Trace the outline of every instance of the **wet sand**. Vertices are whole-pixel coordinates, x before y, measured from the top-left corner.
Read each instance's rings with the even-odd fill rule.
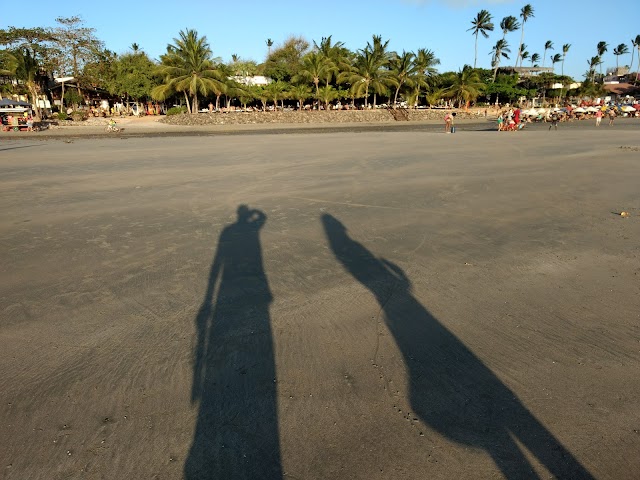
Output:
[[[451,135],[410,131],[326,131],[322,133],[180,136],[43,139],[0,136],[0,236],[2,244],[0,283],[0,426],[0,477],[9,479],[128,478],[290,478],[294,479],[483,478],[635,478],[640,470],[640,267],[639,140],[636,123],[621,122],[613,128],[570,127],[551,133],[539,126],[516,134],[466,131]],[[611,212],[630,211],[628,219]]]

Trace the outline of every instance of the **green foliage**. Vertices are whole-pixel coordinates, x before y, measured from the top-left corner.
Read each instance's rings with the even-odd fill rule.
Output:
[[[183,106],[175,106],[177,107],[172,107],[167,110],[166,115],[168,116],[180,114],[187,113],[187,108]]]
[[[69,117],[67,113],[63,110],[60,110],[60,111],[54,114],[53,116],[59,120],[67,120]]]
[[[179,38],[174,38],[174,43],[167,47],[167,53],[160,57],[162,64],[157,68],[156,73],[164,78],[164,83],[153,88],[150,93],[154,99],[163,100],[178,92],[181,92],[192,97],[191,113],[197,113],[198,105],[198,93],[206,96],[213,93],[218,96],[226,91],[225,82],[226,78],[212,58],[212,53],[205,36],[199,37],[198,33],[194,30],[179,31]]]
[[[113,79],[110,83],[109,88],[110,93],[120,96],[128,96],[137,101],[151,97],[151,90],[160,83],[154,74],[155,65],[148,57],[146,53],[140,51],[137,53],[131,53],[123,55],[115,60],[112,64]]]
[[[69,88],[71,89],[66,90],[64,97],[65,101],[67,105],[74,105],[76,106],[81,104],[84,100],[82,96],[78,93],[77,89],[73,88]]]
[[[302,60],[309,48],[309,44],[303,37],[290,37],[283,45],[273,50],[264,65],[263,70],[265,75],[275,80],[290,82],[294,76],[296,76],[301,68]]]

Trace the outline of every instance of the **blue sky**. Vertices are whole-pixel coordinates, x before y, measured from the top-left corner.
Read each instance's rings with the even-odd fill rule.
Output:
[[[311,41],[330,35],[353,50],[364,47],[374,33],[388,39],[392,50],[415,50],[422,47],[432,49],[441,61],[440,71],[456,70],[474,61],[474,37],[466,31],[478,11],[485,8],[493,15],[496,28],[489,39],[479,38],[478,66],[488,68],[490,64],[490,48],[500,36],[499,21],[506,15],[517,15],[526,1],[504,0],[371,0],[367,1],[329,0],[310,2],[303,0],[251,0],[223,3],[215,0],[163,1],[142,0],[95,2],[68,0],[61,2],[35,0],[28,5],[21,2],[2,2],[0,28],[11,26],[54,26],[56,17],[81,15],[87,27],[92,27],[110,50],[123,54],[134,41],[153,58],[157,58],[182,28],[194,28],[202,35],[206,35],[214,54],[227,61],[234,52],[244,58],[263,61],[267,51],[265,40],[270,37],[277,45],[291,35],[301,35]],[[630,40],[640,33],[640,1],[634,0],[616,6],[616,12],[603,0],[529,0],[535,11],[535,18],[530,19],[525,26],[525,42],[529,52],[542,54],[545,40],[553,40],[556,54],[565,42],[572,45],[565,62],[565,73],[581,79],[587,68],[587,59],[594,55],[597,42],[603,40],[610,44],[603,67],[615,66],[614,47],[620,43],[630,44]],[[513,53],[517,51],[521,33],[515,32],[507,37]],[[631,54],[620,57],[620,65],[629,65]]]

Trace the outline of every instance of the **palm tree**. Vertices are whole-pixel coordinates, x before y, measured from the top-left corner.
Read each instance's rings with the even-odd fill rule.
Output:
[[[481,33],[485,38],[489,38],[488,37],[487,31],[494,31],[494,26],[492,22],[492,15],[488,11],[484,9],[477,13],[476,17],[471,22],[473,26],[466,31],[472,31],[472,34],[475,35],[475,47],[474,68],[476,68],[477,61],[477,57],[478,35]]]
[[[326,85],[321,88],[319,93],[318,100],[323,102],[325,106],[325,110],[328,110],[329,103],[336,99],[339,94],[337,90],[330,85]]]
[[[179,38],[174,38],[174,44],[167,46],[167,53],[161,56],[161,63],[156,70],[164,79],[164,84],[160,85],[152,90],[152,96],[159,100],[167,98],[176,92],[183,92],[185,96],[190,113],[197,113],[198,105],[198,93],[205,95],[215,91],[225,91],[225,79],[211,57],[211,50],[205,36],[199,38],[196,30],[189,29],[179,32]],[[192,97],[191,106],[189,106],[189,95]]]
[[[322,38],[320,44],[317,44],[314,40],[314,48],[320,53],[324,60],[326,73],[324,78],[325,86],[329,85],[333,77],[337,75],[340,70],[348,68],[347,54],[347,50],[344,46],[343,42],[332,43],[332,35]]]
[[[495,82],[498,70],[500,63],[502,57],[509,59],[508,53],[511,53],[507,42],[504,38],[498,40],[493,48],[491,52],[492,56],[492,65],[494,68],[493,81]]]
[[[628,54],[628,49],[627,45],[622,43],[618,45],[618,46],[614,48],[613,53],[616,57],[616,70],[620,69],[619,68],[618,63],[619,56],[626,54]]]
[[[553,71],[555,71],[555,64],[561,62],[563,57],[559,54],[558,53],[554,55],[553,55],[550,60],[551,60],[552,66]]]
[[[529,18],[534,18],[534,10],[530,3],[522,7],[520,14],[522,20],[521,29],[521,35],[520,46],[518,50],[519,52],[523,52],[522,46],[524,39],[524,27]],[[520,58],[520,56],[516,60],[516,67]]]
[[[367,48],[359,51],[354,67],[348,72],[343,72],[338,79],[340,83],[347,82],[351,84],[354,89],[353,93],[358,96],[363,95],[365,99],[365,106],[368,106],[368,99],[370,90],[374,91],[374,108],[376,104],[375,93],[383,93],[389,85],[393,83],[391,72],[383,67],[387,62],[385,58],[368,46]]]
[[[388,49],[389,40],[383,41],[381,35],[373,35],[371,44],[369,41],[364,49],[371,52],[377,67],[371,71],[371,86],[373,89],[373,106],[375,109],[377,102],[377,95],[386,93],[388,86],[394,84],[392,76],[387,67],[392,56]]]
[[[435,53],[428,49],[420,48],[422,49],[418,49],[413,61],[414,65],[410,77],[413,90],[412,96],[414,100],[414,107],[417,107],[419,97],[422,89],[429,87],[429,81],[436,72],[435,65],[439,64],[440,60],[435,57]]]
[[[135,53],[133,54],[138,53],[139,49],[139,44],[138,44],[134,42],[134,43],[131,44],[131,50]]]
[[[268,48],[268,54],[267,58],[271,56],[271,49],[274,44],[273,40],[270,38],[268,38],[265,42]]]
[[[561,73],[564,77],[564,63],[566,55],[568,52],[571,46],[571,44],[564,44],[562,48],[562,56]]]
[[[300,110],[303,110],[304,104],[305,101],[313,95],[309,87],[306,85],[300,84],[302,85],[295,85],[290,88],[288,92],[288,97],[299,102]]]
[[[638,81],[638,77],[640,74],[640,35],[637,35],[635,39],[636,47],[638,51],[638,58],[639,68],[637,69],[636,76],[636,82]]]
[[[513,32],[520,28],[520,24],[515,16],[507,16],[502,19],[500,23],[500,27],[503,33],[502,39],[505,40],[507,33]]]
[[[600,41],[597,45],[597,56],[599,56],[602,61],[603,57],[604,53],[608,50],[608,44],[604,41]],[[601,66],[603,62],[601,62],[600,65],[600,73],[602,76],[602,70]]]
[[[396,106],[399,92],[404,84],[410,84],[413,72],[416,67],[413,61],[415,57],[415,53],[403,51],[401,55],[395,54],[390,63],[391,70],[395,78],[396,87],[393,104],[394,109]]]
[[[319,86],[320,80],[324,78],[327,74],[327,63],[325,58],[318,52],[312,51],[306,55],[303,59],[302,65],[297,75],[293,79],[294,83],[299,83],[302,81],[310,82],[315,85],[316,97],[317,99],[319,95]]]
[[[521,49],[519,53],[520,61],[520,67],[522,67],[523,61],[529,58],[529,53],[527,49],[527,45],[526,44],[522,44],[521,47]]]
[[[535,63],[536,64],[540,59],[540,55],[537,53],[533,53],[531,56],[531,65],[533,68]]]
[[[477,71],[466,66],[464,69],[456,74],[453,80],[453,84],[444,91],[447,96],[456,100],[461,104],[463,101],[465,105],[465,109],[468,109],[470,102],[476,100],[482,91],[484,85]]]
[[[595,74],[595,69],[601,62],[601,58],[597,55],[592,57],[591,58],[588,62],[589,70],[589,77],[591,81],[593,81]]]
[[[286,84],[280,80],[270,83],[264,87],[265,92],[268,96],[274,103],[274,111],[276,110],[278,105],[278,101],[280,100],[284,101],[286,88]]]
[[[0,76],[11,76],[15,75],[17,66],[17,60],[15,56],[10,53],[6,50],[0,50]]]
[[[636,48],[638,47],[638,43],[640,40],[640,35],[637,35],[635,39],[631,39],[631,43],[632,47],[631,51],[632,55],[631,62],[629,67],[629,71],[631,74],[633,67],[634,57]]]
[[[27,88],[32,98],[32,104],[36,112],[36,116],[40,118],[40,111],[37,99],[39,91],[39,86],[36,78],[40,69],[37,59],[33,56],[28,48],[25,48],[23,52],[17,52],[6,59],[10,62],[9,68],[13,68],[13,72],[15,73],[17,79],[22,81]]]
[[[551,40],[547,40],[549,41],[546,41],[544,47],[543,62],[542,66],[544,67],[546,56],[546,52],[549,50],[554,50],[553,43]]]

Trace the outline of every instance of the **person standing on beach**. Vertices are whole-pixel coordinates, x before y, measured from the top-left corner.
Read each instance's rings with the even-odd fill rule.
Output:
[[[616,115],[615,109],[613,108],[612,107],[609,111],[609,126],[613,126]]]
[[[550,131],[552,127],[555,127],[555,130],[557,130],[558,122],[559,121],[557,112],[553,112],[551,116],[551,126],[550,124],[549,131]]]
[[[595,113],[596,121],[596,126],[598,127],[600,126],[603,114],[601,110],[599,110]]]
[[[451,133],[452,117],[451,113],[447,112],[445,115],[444,119],[445,123],[445,133]]]

